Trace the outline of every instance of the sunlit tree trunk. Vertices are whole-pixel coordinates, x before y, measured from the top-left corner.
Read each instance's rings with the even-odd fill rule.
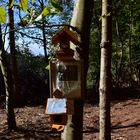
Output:
[[[88,63],[89,45],[90,25],[92,16],[93,1],[91,0],[76,0],[72,19],[71,24],[72,26],[76,27],[79,33],[79,40],[81,43],[82,52],[81,56],[84,61],[84,76],[83,74],[84,80],[82,81],[83,83],[83,95],[86,94],[86,78],[88,67]],[[72,115],[68,115],[68,122],[64,132],[62,135],[62,139],[65,140],[82,140],[83,134],[83,99],[79,100],[75,100],[74,103],[74,114]]]
[[[2,38],[1,24],[0,26],[0,66],[2,71],[2,75],[3,75],[5,85],[6,97],[6,107],[7,119],[8,129],[11,130],[16,129],[16,124],[14,111],[13,106],[13,99],[14,93],[13,84],[12,75],[8,66],[9,66],[7,62],[6,55],[4,50],[4,46]]]
[[[100,92],[100,115],[99,120],[100,128],[99,139],[102,140],[111,140],[111,129],[110,112],[110,103],[111,85],[111,57],[112,31],[112,15],[111,11],[112,5],[112,0],[102,0],[102,31],[101,48],[101,52],[100,77],[99,94]]]

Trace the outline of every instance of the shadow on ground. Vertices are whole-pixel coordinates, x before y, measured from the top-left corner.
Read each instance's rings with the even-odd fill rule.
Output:
[[[29,140],[33,139],[31,140],[60,140],[60,135],[59,133],[55,133],[49,130],[48,131],[46,130],[41,130],[43,131],[39,130],[33,130],[22,128],[18,128],[17,131],[13,131],[11,132],[7,130],[4,132],[0,133],[0,140],[16,140],[18,139]]]

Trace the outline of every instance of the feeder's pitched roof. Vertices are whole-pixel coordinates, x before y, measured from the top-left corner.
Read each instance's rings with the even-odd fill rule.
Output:
[[[52,44],[55,46],[59,43],[63,41],[70,41],[74,43],[75,45],[79,45],[81,43],[78,41],[78,37],[77,33],[74,32],[70,30],[69,29],[68,27],[64,27],[64,28],[57,32],[52,38]]]

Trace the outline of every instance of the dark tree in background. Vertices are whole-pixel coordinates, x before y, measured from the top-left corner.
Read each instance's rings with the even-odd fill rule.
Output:
[[[45,28],[45,17],[43,17],[41,23],[42,21],[41,31],[42,29],[43,43],[44,53],[46,62],[48,65],[48,60],[47,47],[47,42]],[[39,1],[41,8],[42,12],[45,7],[44,1],[43,0],[39,0]]]

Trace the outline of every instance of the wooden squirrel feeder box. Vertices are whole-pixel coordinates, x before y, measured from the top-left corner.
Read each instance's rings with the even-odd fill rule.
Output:
[[[65,125],[67,121],[67,114],[73,114],[74,110],[74,102],[72,101],[83,98],[82,91],[82,87],[83,87],[82,83],[83,77],[83,61],[81,60],[75,60],[73,56],[75,52],[70,47],[70,43],[72,43],[76,46],[80,46],[80,42],[78,40],[78,36],[76,32],[71,31],[68,27],[64,27],[64,28],[57,32],[52,38],[52,46],[55,47],[59,47],[59,48],[56,52],[56,57],[50,61],[50,71],[49,69],[50,77],[50,97],[52,97],[48,99],[48,101],[46,109],[46,114],[49,114],[51,117],[51,122],[57,125],[53,125],[53,126],[60,125]],[[66,103],[66,104],[63,103],[67,102]]]
[[[82,97],[81,92],[81,88],[83,73],[83,65],[82,60],[78,60],[78,61],[73,58],[74,52],[76,50],[72,50],[70,47],[70,43],[72,43],[77,46],[81,45],[80,44],[80,42],[78,40],[78,34],[75,32],[71,31],[68,27],[64,27],[64,28],[57,32],[52,38],[52,45],[53,47],[57,47],[59,44],[59,50],[56,51],[56,59],[51,61],[50,62],[50,85],[51,97],[56,97],[72,99],[79,99]]]

